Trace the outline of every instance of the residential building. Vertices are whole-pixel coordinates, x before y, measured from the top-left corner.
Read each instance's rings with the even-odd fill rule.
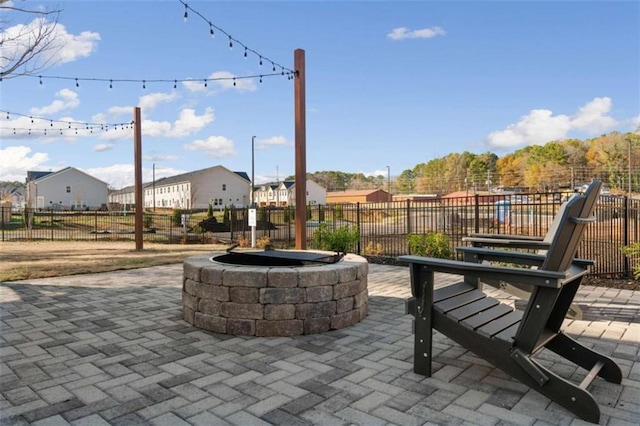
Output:
[[[281,182],[264,184],[257,186],[254,192],[254,200],[259,207],[270,206],[277,206],[282,207],[295,205],[296,194],[295,185],[295,181],[285,181]],[[306,204],[316,204],[321,205],[326,204],[327,193],[325,188],[311,180],[307,179],[306,184]]]
[[[56,172],[47,172],[31,171],[27,172],[26,189],[26,205],[32,208],[45,209],[88,209],[92,210],[106,207],[108,187],[107,183],[73,167],[68,167]]]
[[[392,197],[388,192],[381,189],[371,189],[367,190],[351,190],[332,192],[328,192],[326,197],[329,204],[338,203],[352,203],[361,202],[365,203],[374,202],[384,202],[391,201]]]

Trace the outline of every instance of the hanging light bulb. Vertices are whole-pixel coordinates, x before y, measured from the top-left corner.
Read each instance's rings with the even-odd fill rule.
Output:
[[[146,81],[144,80],[142,80],[142,88],[145,89],[146,89]]]
[[[9,120],[10,119],[10,115],[8,111],[7,114],[6,119]]]
[[[263,64],[262,56],[260,56],[259,65],[262,66]]]
[[[112,89],[113,85],[112,84],[112,80],[110,80],[109,88]]]
[[[53,127],[53,120],[50,120],[50,127]]]
[[[188,4],[185,3],[185,9],[183,17],[185,23],[187,21],[188,15]]]
[[[204,87],[206,88],[208,84],[207,83],[207,79],[204,79]]]
[[[30,115],[31,123],[34,123],[33,117],[31,116]]]
[[[76,87],[80,87],[79,86],[78,78],[75,78]]]
[[[230,35],[229,37],[229,48],[232,49],[233,49],[232,37]]]
[[[211,38],[215,38],[215,35],[212,23],[210,22],[209,21],[210,28],[210,32]]]
[[[43,84],[42,77],[43,76],[39,76],[39,84],[42,85]]]
[[[259,82],[262,83],[263,82],[262,77],[262,75],[260,75],[260,77]]]
[[[276,70],[275,64],[276,63],[272,62],[272,71],[275,72]]]
[[[233,81],[233,85],[235,88],[236,84],[236,79],[234,76]]]
[[[174,80],[174,84],[173,88],[176,89],[177,87],[177,80]]]
[[[244,52],[244,57],[246,60],[247,56],[247,47],[245,47]]]

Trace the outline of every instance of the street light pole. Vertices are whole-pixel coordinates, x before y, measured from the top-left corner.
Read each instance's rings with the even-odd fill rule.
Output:
[[[254,187],[254,182],[255,178],[254,173],[255,157],[254,152],[255,140],[256,136],[252,136],[251,144],[252,152],[252,172],[250,192],[250,209],[254,209],[254,215],[255,213]],[[256,227],[255,223],[251,223],[251,247],[254,248],[256,247]]]
[[[391,198],[390,185],[390,166],[386,165],[387,171],[387,187],[388,197],[388,201],[391,201],[392,197]]]

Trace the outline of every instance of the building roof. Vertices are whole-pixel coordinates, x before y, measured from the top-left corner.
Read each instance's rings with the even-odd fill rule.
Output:
[[[35,173],[31,176],[36,176],[36,174],[40,174],[40,176],[33,179],[30,181],[36,182],[46,180],[65,173],[72,170],[76,171],[92,179],[107,185],[107,183],[85,172],[74,167],[67,167],[55,172],[27,172],[27,181],[30,182],[29,177],[29,173]]]
[[[27,175],[26,182],[30,182],[38,179],[49,174],[54,173],[51,171],[27,171]]]
[[[366,189],[364,190],[351,190],[341,191],[327,192],[327,196],[331,196],[335,197],[340,196],[364,196],[372,194],[379,191],[383,192],[387,192],[381,189]]]
[[[246,172],[234,172],[221,165],[215,166],[190,172],[185,173],[169,177],[162,178],[155,181],[155,186],[169,185],[181,182],[189,181],[193,179],[197,176],[217,168],[221,168],[231,173],[235,174],[241,178],[250,182],[250,180]]]

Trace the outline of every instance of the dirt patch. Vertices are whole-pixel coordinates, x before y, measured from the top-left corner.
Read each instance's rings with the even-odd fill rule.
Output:
[[[180,263],[187,257],[208,252],[223,251],[228,247],[220,244],[200,244],[188,245],[144,243],[143,251],[136,251],[134,241],[113,242],[44,241],[46,242],[0,242],[0,281],[10,281],[98,272],[105,272],[124,269],[131,269],[176,263]]]

